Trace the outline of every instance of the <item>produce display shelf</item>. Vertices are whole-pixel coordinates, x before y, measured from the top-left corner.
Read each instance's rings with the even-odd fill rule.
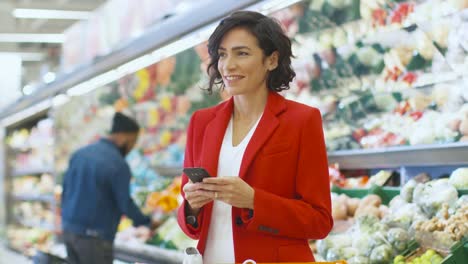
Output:
[[[400,187],[382,187],[374,185],[369,188],[342,188],[335,186],[332,187],[331,191],[338,194],[345,194],[350,197],[357,198],[362,198],[370,194],[376,194],[382,199],[382,203],[388,205],[391,200],[396,196],[400,194]]]
[[[164,249],[154,246],[144,244],[136,243],[132,243],[114,242],[114,258],[123,261],[127,262],[154,263],[165,263],[169,264],[176,263],[182,263],[183,259],[183,254],[177,251]]]
[[[12,172],[12,176],[15,177],[19,177],[29,175],[38,175],[38,176],[45,173],[50,173],[50,174],[54,172],[54,169],[51,167],[45,167],[41,168],[29,168],[13,170]]]
[[[15,194],[11,195],[14,200],[29,201],[39,201],[44,202],[53,203],[55,200],[53,195],[36,195]]]
[[[41,224],[33,223],[33,222],[18,218],[16,218],[16,222],[23,226],[32,228],[36,228],[48,231],[53,231],[56,229],[50,224]]]
[[[36,144],[27,144],[15,146],[8,146],[8,149],[12,151],[13,152],[18,153],[30,151],[33,149],[37,149],[47,147],[52,147],[54,142],[55,141],[51,138],[52,139],[46,139],[41,142],[42,143]]]
[[[398,168],[404,166],[429,166],[464,165],[468,164],[468,142],[456,142],[458,143],[437,144],[410,146],[399,146],[375,149],[345,150],[329,152],[328,157],[329,163],[336,163],[340,164],[340,169],[359,169]]]
[[[468,239],[466,239],[456,243],[456,244],[451,247],[451,254],[450,254],[443,260],[442,264],[457,264],[466,263],[466,260],[468,260]]]

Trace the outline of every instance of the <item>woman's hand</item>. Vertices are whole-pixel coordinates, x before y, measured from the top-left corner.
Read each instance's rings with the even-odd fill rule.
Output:
[[[222,201],[235,207],[242,208],[254,209],[254,189],[248,184],[239,177],[210,177],[210,178],[204,178],[201,188],[205,190],[210,191],[211,197],[217,200]]]
[[[186,211],[187,214],[197,216],[203,206],[213,200],[214,194],[213,192],[202,189],[203,184],[199,183],[193,183],[190,181],[184,185],[183,190],[185,194],[185,200],[188,202],[189,208],[186,208],[190,211]]]

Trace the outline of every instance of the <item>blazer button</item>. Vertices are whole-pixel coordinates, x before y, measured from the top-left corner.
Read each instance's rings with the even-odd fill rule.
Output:
[[[237,216],[236,219],[236,225],[238,226],[242,226],[243,225],[243,221],[240,216]]]

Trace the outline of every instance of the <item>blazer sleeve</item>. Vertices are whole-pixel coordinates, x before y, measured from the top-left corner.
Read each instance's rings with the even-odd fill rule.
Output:
[[[243,220],[248,220],[244,223],[247,230],[260,232],[280,236],[302,239],[320,239],[326,237],[333,227],[333,219],[331,213],[331,198],[329,180],[327,156],[322,127],[321,115],[317,109],[313,109],[302,128],[299,145],[297,174],[295,176],[295,182],[297,199],[291,199],[279,196],[254,187],[255,191],[254,200],[254,209],[253,213],[247,209],[242,209],[241,215]],[[261,177],[268,177],[268,175],[264,175]],[[250,214],[251,218],[246,217]]]
[[[197,219],[198,223],[198,227],[196,228],[186,222],[186,216],[185,211],[187,204],[183,190],[184,185],[189,181],[187,176],[184,173],[182,176],[181,193],[183,198],[183,201],[181,205],[178,209],[177,220],[178,218],[178,223],[184,233],[188,236],[193,239],[199,239],[200,235],[201,226],[203,213],[203,207],[200,212]],[[194,112],[189,123],[187,133],[187,140],[184,159],[184,168],[194,166],[193,155],[193,143],[195,120],[197,112]]]

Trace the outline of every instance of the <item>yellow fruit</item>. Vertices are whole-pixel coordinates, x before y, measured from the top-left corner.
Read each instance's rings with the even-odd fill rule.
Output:
[[[160,137],[160,145],[164,147],[165,146],[167,146],[170,142],[172,137],[172,133],[169,131],[167,130],[163,132],[162,133]]]
[[[127,218],[123,218],[120,222],[118,228],[118,232],[119,232],[123,231],[127,229],[133,225],[133,221],[131,219]]]
[[[158,110],[156,109],[151,109],[149,113],[149,115],[148,126],[151,127],[157,126],[160,120],[160,115]]]
[[[160,100],[160,105],[165,111],[170,112],[172,109],[171,98],[168,96],[163,96]]]

